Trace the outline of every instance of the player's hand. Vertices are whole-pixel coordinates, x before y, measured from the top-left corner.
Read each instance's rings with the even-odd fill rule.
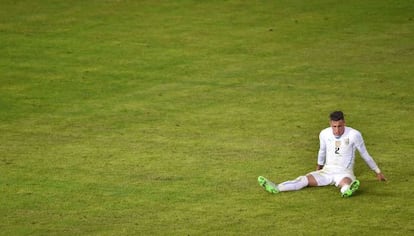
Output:
[[[380,181],[387,181],[387,180],[383,174],[381,173],[377,173],[377,179]]]

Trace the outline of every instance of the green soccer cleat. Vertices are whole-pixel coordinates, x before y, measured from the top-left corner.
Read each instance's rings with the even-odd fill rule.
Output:
[[[277,184],[275,184],[264,177],[263,176],[259,176],[258,179],[259,185],[263,187],[264,189],[270,193],[274,194],[279,193],[279,191],[276,185]]]
[[[356,180],[352,182],[349,189],[345,191],[342,195],[342,197],[349,197],[353,195],[355,191],[357,191],[360,185],[360,181],[358,180]]]

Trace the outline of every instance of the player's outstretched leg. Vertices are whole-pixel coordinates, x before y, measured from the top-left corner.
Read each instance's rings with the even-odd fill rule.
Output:
[[[279,193],[279,191],[276,184],[275,184],[264,177],[263,176],[259,176],[258,179],[259,185],[261,186],[267,191],[274,194]]]
[[[360,181],[358,180],[354,180],[351,184],[348,190],[346,190],[343,194],[342,192],[342,197],[349,197],[353,195],[355,191],[357,191],[360,185]]]

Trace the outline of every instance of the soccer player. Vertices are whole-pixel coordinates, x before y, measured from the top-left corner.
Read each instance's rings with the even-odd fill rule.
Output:
[[[351,197],[361,184],[355,177],[353,170],[355,159],[355,150],[358,150],[361,156],[369,167],[375,172],[379,181],[386,181],[386,179],[374,160],[367,151],[361,133],[353,128],[345,126],[345,121],[343,111],[335,111],[330,114],[330,127],[321,131],[319,136],[320,144],[317,160],[317,166],[316,171],[311,172],[304,176],[300,176],[294,180],[288,181],[278,184],[276,184],[261,176],[258,177],[259,184],[267,191],[271,193],[277,193],[287,191],[299,190],[308,186],[321,186],[334,185],[340,189],[342,197]]]

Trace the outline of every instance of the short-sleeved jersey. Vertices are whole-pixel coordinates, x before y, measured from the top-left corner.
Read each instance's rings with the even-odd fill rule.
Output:
[[[365,146],[364,141],[360,132],[350,127],[345,127],[345,130],[342,136],[336,138],[334,135],[331,126],[321,131],[319,136],[320,144],[320,148],[318,154],[318,165],[324,165],[324,168],[330,168],[341,169],[348,172],[353,173],[353,171],[355,160],[355,150],[358,150],[361,156],[372,170],[378,173],[379,169],[377,165],[373,159],[369,154]]]

